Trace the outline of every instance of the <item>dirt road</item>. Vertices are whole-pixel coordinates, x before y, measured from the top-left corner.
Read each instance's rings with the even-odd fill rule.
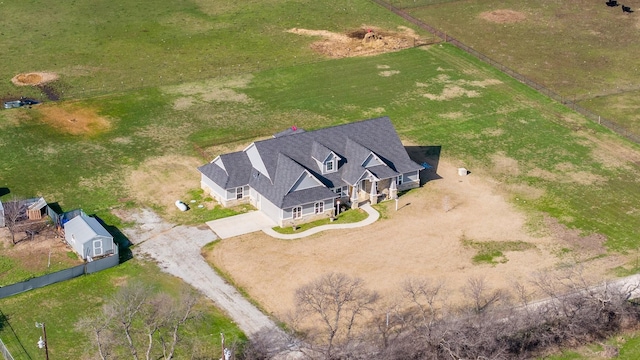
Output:
[[[284,337],[284,333],[276,326],[274,322],[246,300],[236,289],[228,284],[212,270],[201,255],[201,248],[206,244],[217,239],[215,234],[207,228],[200,228],[184,226],[176,226],[166,222],[150,210],[141,210],[140,212],[124,214],[128,221],[134,221],[138,224],[132,228],[124,230],[127,237],[134,243],[133,252],[135,257],[148,257],[156,261],[162,270],[180,278],[199,290],[230,316],[249,338],[266,329]]]

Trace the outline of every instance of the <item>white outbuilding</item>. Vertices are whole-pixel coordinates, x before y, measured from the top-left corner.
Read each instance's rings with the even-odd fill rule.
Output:
[[[89,261],[94,258],[117,253],[116,245],[113,240],[113,237],[95,218],[83,215],[80,215],[70,220],[64,224],[65,238],[66,242],[84,259]]]

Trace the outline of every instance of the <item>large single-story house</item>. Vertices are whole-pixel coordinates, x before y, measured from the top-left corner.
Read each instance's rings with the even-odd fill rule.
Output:
[[[95,218],[84,215],[80,215],[75,217],[64,224],[65,241],[80,255],[82,259],[90,261],[94,258],[113,254],[117,254],[117,244],[114,244],[113,237]]]
[[[364,202],[376,203],[380,201],[397,197],[397,191],[418,187],[420,183],[419,172],[423,167],[410,159],[389,118],[381,117],[307,132],[302,129],[293,127],[275,135],[270,139],[254,142],[241,151],[220,155],[209,163],[199,167],[202,188],[225,207],[246,203],[250,203],[282,227],[335,215],[336,206],[347,203],[354,209]]]

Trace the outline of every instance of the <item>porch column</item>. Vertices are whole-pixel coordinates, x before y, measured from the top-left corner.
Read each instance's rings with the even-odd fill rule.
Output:
[[[377,187],[377,181],[371,181],[370,201],[371,204],[377,204],[378,200]]]
[[[397,195],[398,191],[397,190],[396,179],[392,177],[391,182],[389,189],[389,198],[391,199],[395,199],[399,196]]]
[[[358,197],[357,184],[352,187],[351,202],[351,208],[354,209],[358,208]]]

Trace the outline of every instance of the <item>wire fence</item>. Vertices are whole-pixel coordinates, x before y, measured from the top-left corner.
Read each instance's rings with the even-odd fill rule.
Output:
[[[5,360],[14,360],[13,356],[11,354],[7,348],[2,340],[0,338],[0,354],[1,352]]]
[[[560,95],[548,88],[530,79],[510,68],[498,62],[468,46],[444,32],[415,18],[404,11],[383,0],[371,0],[383,7],[388,9],[406,20],[427,31],[437,36],[446,42],[451,44],[499,70],[522,83],[555,100],[581,114],[589,119],[634,142],[640,144],[640,135],[630,131],[613,120],[607,119],[579,105],[572,99]]]

